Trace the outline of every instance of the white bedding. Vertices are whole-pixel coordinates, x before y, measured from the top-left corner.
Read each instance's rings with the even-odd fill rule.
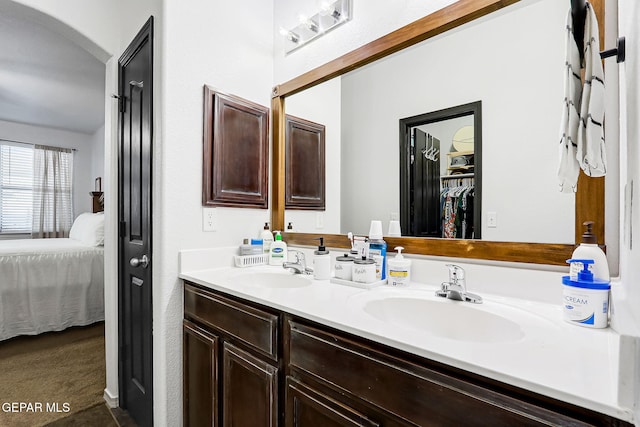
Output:
[[[103,255],[104,251],[102,246],[87,246],[75,240],[69,239],[27,239],[23,240],[0,240],[0,341],[19,335],[33,335],[48,331],[57,331],[72,326],[87,325],[104,319],[103,288],[104,268]]]

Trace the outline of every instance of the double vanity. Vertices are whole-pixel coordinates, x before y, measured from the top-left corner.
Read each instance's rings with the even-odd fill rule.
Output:
[[[560,305],[482,293],[482,305],[438,297],[439,281],[398,288],[387,286],[365,289],[339,285],[269,266],[242,268],[225,267],[207,268],[193,261],[194,253],[181,253],[181,278],[184,282],[184,425],[347,426],[464,425],[627,425],[632,415],[618,404],[620,337],[611,329],[597,330],[581,328],[563,322]]]

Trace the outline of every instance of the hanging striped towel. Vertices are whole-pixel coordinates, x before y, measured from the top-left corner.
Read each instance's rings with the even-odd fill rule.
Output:
[[[594,177],[600,177],[606,175],[606,154],[603,125],[604,121],[604,108],[605,96],[604,75],[600,51],[598,22],[592,6],[587,2],[587,10],[585,28],[584,46],[585,80],[582,92],[580,111],[580,125],[578,130],[577,159],[586,175]]]
[[[579,51],[573,36],[571,8],[569,10],[566,27],[564,99],[564,105],[561,123],[559,151],[560,151],[558,173],[560,192],[575,192],[580,168],[577,159],[578,129],[580,125],[580,119],[578,111],[582,89],[580,73],[581,68]]]

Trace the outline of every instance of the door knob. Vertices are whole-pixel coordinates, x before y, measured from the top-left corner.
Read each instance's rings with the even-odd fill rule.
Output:
[[[135,258],[135,257],[130,259],[130,264],[133,268],[134,267],[142,266],[143,268],[147,268],[149,261],[149,260],[145,253],[141,258]]]

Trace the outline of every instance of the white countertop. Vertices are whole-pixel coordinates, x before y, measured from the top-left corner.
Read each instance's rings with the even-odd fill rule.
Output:
[[[379,320],[361,309],[367,301],[387,297],[405,297],[432,296],[436,286],[427,284],[412,284],[405,288],[380,287],[373,289],[363,289],[314,280],[308,286],[276,288],[252,285],[249,280],[238,280],[239,275],[264,272],[289,274],[280,267],[263,266],[246,268],[228,267],[182,271],[179,277],[202,286],[274,308],[300,317],[446,364],[631,422],[633,418],[632,410],[618,406],[620,336],[611,329],[592,329],[575,326],[563,321],[560,305],[482,294],[484,301],[477,309],[513,320],[521,327],[524,336],[515,340],[498,342],[462,341],[422,332],[419,324],[401,327]],[[472,304],[454,301],[441,300],[447,304]]]

